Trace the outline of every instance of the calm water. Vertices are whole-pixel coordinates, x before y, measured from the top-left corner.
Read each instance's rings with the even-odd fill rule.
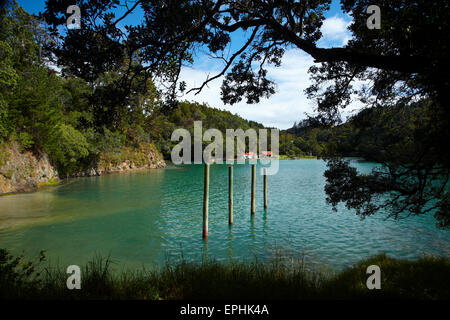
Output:
[[[72,180],[66,184],[33,193],[0,197],[0,246],[33,257],[44,248],[51,261],[64,265],[73,264],[82,265],[96,254],[111,255],[121,267],[164,264],[167,259],[176,260],[182,256],[190,260],[200,260],[206,255],[221,260],[238,260],[269,259],[278,253],[290,256],[304,256],[307,262],[338,270],[366,257],[382,252],[400,258],[416,258],[428,254],[450,256],[450,231],[436,230],[434,219],[430,216],[413,217],[399,221],[385,220],[382,213],[361,221],[354,213],[341,207],[338,212],[333,212],[325,202],[323,170],[327,167],[321,160],[281,160],[278,174],[269,177],[269,210],[263,210],[262,176],[257,175],[256,215],[250,218],[250,168],[248,164],[235,166],[234,195],[234,227],[228,227],[227,196],[227,165],[211,165],[209,238],[207,242],[201,239],[202,218],[203,165],[196,165]],[[354,161],[354,165],[364,172],[370,170],[373,164]]]

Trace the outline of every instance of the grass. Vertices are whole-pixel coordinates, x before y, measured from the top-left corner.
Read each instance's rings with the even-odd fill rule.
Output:
[[[52,179],[46,182],[43,182],[38,184],[37,187],[40,188],[47,186],[53,186],[58,185],[60,184],[60,180],[54,179]]]
[[[12,195],[16,195],[16,193],[12,192],[8,192],[10,193],[6,193],[0,194],[0,197],[11,196]]]
[[[446,258],[425,257],[417,261],[397,260],[382,254],[363,261],[337,274],[327,274],[307,270],[301,260],[287,263],[279,257],[269,264],[256,261],[249,263],[220,263],[208,260],[196,264],[183,261],[176,264],[167,264],[160,269],[150,270],[144,269],[132,271],[113,272],[112,259],[97,256],[81,269],[81,290],[67,290],[66,283],[68,276],[62,268],[54,267],[40,267],[45,259],[43,252],[37,262],[25,262],[22,257],[14,257],[5,250],[0,249],[0,299],[141,299],[160,300],[203,299],[268,299],[272,300],[317,299],[450,299],[450,259]],[[366,267],[373,264],[381,267],[382,290],[367,290],[365,283],[367,278]]]

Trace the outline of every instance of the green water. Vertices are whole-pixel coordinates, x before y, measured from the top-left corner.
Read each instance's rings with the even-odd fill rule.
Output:
[[[417,258],[427,254],[450,256],[450,231],[436,229],[434,219],[430,216],[411,217],[400,221],[384,220],[384,214],[379,214],[361,221],[353,212],[342,208],[336,213],[325,202],[323,171],[327,168],[322,160],[281,160],[278,174],[269,177],[269,210],[263,210],[262,176],[257,175],[256,213],[253,219],[250,214],[250,165],[235,165],[234,194],[234,227],[228,227],[227,165],[211,165],[209,237],[208,241],[202,241],[202,211],[203,165],[191,165],[123,174],[115,174],[98,177],[76,179],[57,187],[51,187],[35,193],[13,195],[0,198],[0,246],[33,257],[43,248],[51,261],[66,265],[71,264],[82,265],[96,254],[109,255],[121,266],[127,267],[160,265],[177,259],[200,260],[206,255],[221,261],[234,260],[271,259],[277,252],[289,256],[304,256],[308,263],[340,269],[369,256],[383,252],[398,258]],[[358,170],[367,171],[374,166],[370,163],[353,161]]]

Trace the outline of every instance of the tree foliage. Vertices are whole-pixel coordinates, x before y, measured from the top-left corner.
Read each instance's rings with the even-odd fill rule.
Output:
[[[442,147],[449,139],[449,81],[450,5],[449,1],[407,0],[383,0],[377,1],[382,13],[382,27],[378,30],[369,30],[366,26],[368,6],[373,3],[369,0],[341,0],[342,9],[353,18],[349,28],[353,38],[342,48],[324,48],[318,46],[326,11],[330,8],[331,0],[287,0],[277,1],[255,0],[212,0],[132,1],[107,0],[85,1],[77,1],[83,13],[82,30],[68,30],[51,49],[56,55],[65,75],[81,77],[96,91],[93,96],[94,119],[98,128],[102,125],[125,127],[118,119],[123,119],[130,93],[146,93],[148,79],[158,80],[167,87],[165,104],[176,110],[176,91],[185,89],[185,84],[177,85],[181,67],[192,62],[197,53],[206,51],[210,56],[224,62],[224,68],[196,88],[187,88],[198,93],[210,82],[223,76],[222,101],[232,104],[245,99],[250,104],[275,93],[275,83],[268,76],[267,65],[279,66],[286,51],[294,48],[305,52],[314,58],[315,64],[309,69],[313,84],[305,92],[316,104],[317,115],[314,122],[322,127],[340,124],[340,110],[350,104],[356,97],[369,108],[385,108],[389,116],[373,113],[374,118],[384,122],[371,122],[370,131],[355,127],[366,138],[367,146],[360,145],[358,152],[368,160],[379,161],[383,166],[383,174],[375,172],[365,177],[348,169],[339,161],[331,160],[326,190],[333,204],[343,201],[350,207],[359,210],[362,216],[371,214],[379,208],[391,208],[394,216],[402,208],[412,214],[426,213],[430,210],[437,214],[441,225],[448,226],[449,207],[447,186],[449,163],[448,150]],[[43,16],[54,32],[66,21],[65,11],[70,2],[65,0],[47,0]],[[316,154],[326,152],[329,157],[336,155],[340,144],[310,145]],[[139,23],[121,28],[120,24],[133,12],[138,12],[143,17]],[[385,194],[384,204],[376,205],[370,195]],[[104,79],[100,83],[112,83],[103,92],[96,89],[99,79]],[[407,121],[391,116],[399,110],[409,117]],[[428,187],[444,183],[441,192],[430,192]],[[342,192],[332,187],[340,185],[341,178],[348,182]],[[244,37],[241,43],[233,43],[236,33]],[[320,131],[310,129],[311,138]],[[354,121],[364,123],[364,115]],[[411,109],[415,110],[413,115],[408,115]]]
[[[243,129],[244,131],[250,128],[256,130],[265,128],[262,124],[252,121],[246,120],[237,115],[230,112],[210,107],[205,104],[194,103],[186,101],[177,103],[177,107],[172,110],[169,114],[165,114],[164,106],[156,109],[149,119],[149,127],[150,139],[156,143],[166,158],[170,158],[171,149],[179,142],[175,141],[171,141],[171,136],[173,131],[178,128],[183,128],[188,130],[193,138],[194,137],[194,121],[202,121],[202,130],[204,131],[210,128],[218,129],[222,133],[223,141],[225,147],[226,129]],[[268,143],[270,146],[270,130],[268,133]],[[205,147],[208,143],[202,141]],[[248,139],[245,146],[248,148]],[[223,156],[225,159],[225,148]],[[190,142],[194,143],[193,139]]]
[[[365,215],[370,215],[381,209],[387,211],[389,216],[399,218],[419,213],[432,212],[437,220],[439,226],[447,226],[449,221],[447,212],[449,167],[444,167],[449,155],[447,150],[434,150],[437,146],[436,141],[444,142],[441,135],[449,128],[439,127],[440,122],[436,122],[434,112],[430,110],[431,106],[423,102],[410,105],[397,105],[393,107],[381,107],[365,110],[356,116],[351,123],[357,133],[354,137],[356,154],[381,164],[368,175],[359,174],[345,161],[341,159],[334,159],[328,163],[328,169],[325,174],[328,182],[326,189],[328,196],[327,201],[335,205],[342,200],[350,208],[355,208],[358,214]]]
[[[116,154],[125,147],[129,150],[137,149],[144,143],[154,142],[168,159],[173,143],[170,139],[172,131],[176,128],[187,128],[193,134],[193,122],[201,119],[205,128],[217,128],[225,134],[225,128],[264,128],[261,124],[243,119],[236,115],[197,103],[181,102],[175,104],[169,111],[161,101],[160,94],[151,80],[141,73],[133,73],[136,68],[142,67],[139,56],[131,60],[121,59],[113,70],[104,69],[94,79],[84,78],[63,68],[59,74],[45,59],[38,59],[43,49],[41,39],[47,39],[48,35],[43,34],[46,28],[40,28],[39,33],[35,32],[36,26],[43,26],[35,17],[31,16],[16,4],[12,4],[9,11],[4,10],[0,16],[2,22],[9,31],[4,33],[0,43],[5,60],[1,62],[6,66],[0,84],[0,140],[14,139],[19,142],[23,149],[48,153],[52,162],[56,165],[60,174],[66,176],[95,166],[100,160],[102,154]],[[24,43],[29,50],[11,50],[19,43]]]
[[[121,73],[127,72],[126,63],[138,64],[137,60],[130,62],[124,60],[117,70],[102,73],[94,82],[90,83],[81,78],[68,75],[62,77],[48,59],[44,59],[43,48],[48,42],[41,41],[50,37],[43,25],[37,18],[27,13],[13,1],[0,11],[0,54],[2,58],[0,73],[0,140],[17,140],[24,149],[39,152],[43,151],[49,154],[51,160],[63,176],[68,175],[95,165],[100,153],[120,148],[125,144],[135,145],[144,137],[142,126],[147,129],[148,118],[159,97],[150,79],[144,83],[139,75],[122,90]],[[140,128],[140,135],[135,131]]]

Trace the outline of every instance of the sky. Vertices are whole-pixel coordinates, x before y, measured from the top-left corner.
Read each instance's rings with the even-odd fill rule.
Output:
[[[180,99],[205,103],[212,107],[227,110],[248,120],[258,121],[268,127],[275,127],[281,129],[291,128],[295,121],[298,122],[306,117],[305,113],[314,114],[314,102],[307,99],[304,91],[311,83],[307,71],[314,63],[311,57],[299,49],[289,49],[285,54],[280,67],[268,66],[268,77],[276,82],[276,93],[268,98],[262,98],[258,104],[247,104],[245,100],[233,105],[225,105],[220,98],[220,87],[222,83],[222,77],[208,84],[198,96],[193,93],[183,95]],[[341,12],[339,1],[334,0],[322,27],[323,36],[317,45],[324,48],[333,47],[340,47],[344,45],[351,39],[351,35],[347,28],[351,22],[351,17]],[[205,55],[198,55],[191,66],[186,66],[182,68],[180,79],[187,82],[187,89],[201,85],[208,76],[213,76],[219,72],[222,65],[219,61],[213,60]],[[45,9],[45,0],[18,0],[19,4],[27,11],[31,13],[37,13]],[[343,113],[344,118],[362,108],[358,102],[354,102]],[[135,22],[139,19],[139,12],[122,21],[122,26]],[[235,44],[242,43],[243,34],[236,34],[232,40]]]

